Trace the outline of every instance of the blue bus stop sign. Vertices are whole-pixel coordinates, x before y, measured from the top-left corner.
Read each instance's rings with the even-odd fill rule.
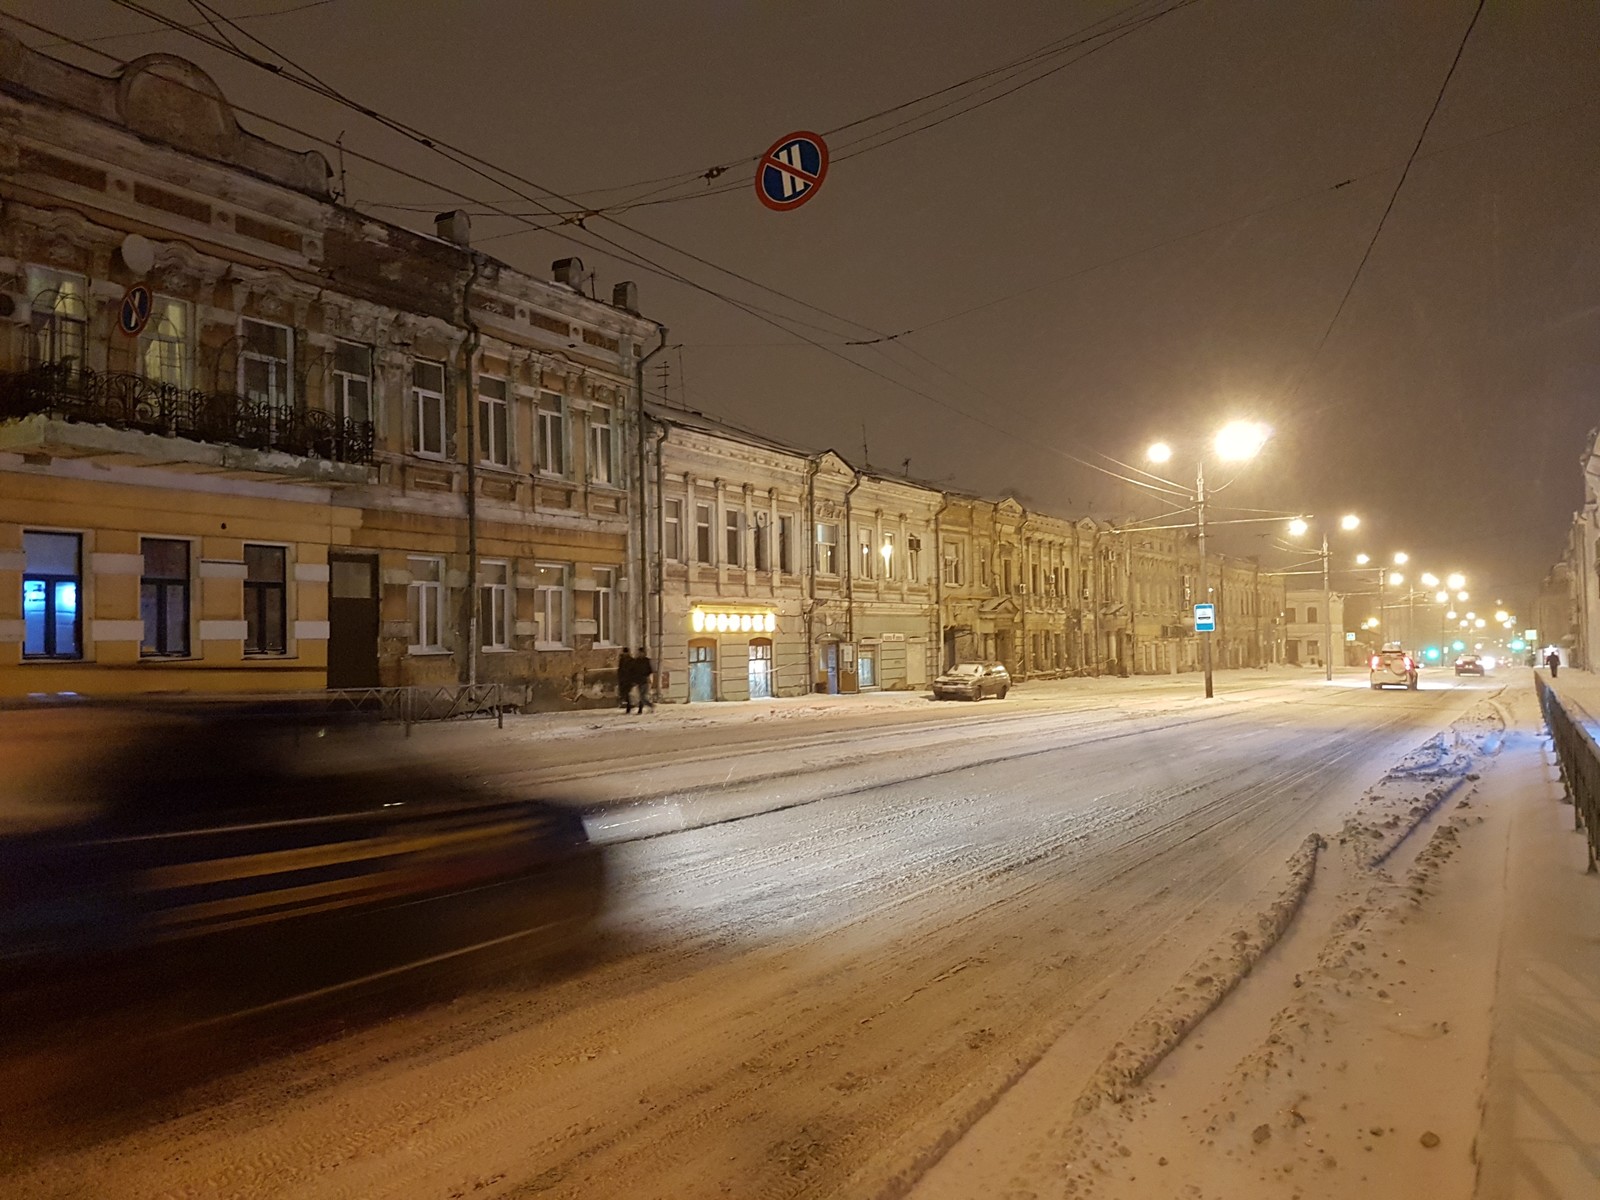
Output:
[[[1215,605],[1211,603],[1203,603],[1194,605],[1195,632],[1207,633],[1215,631]]]
[[[826,144],[820,135],[799,130],[779,139],[762,157],[758,165],[755,180],[758,197],[765,206],[775,211],[786,211],[799,207],[818,191],[826,176],[829,160]]]

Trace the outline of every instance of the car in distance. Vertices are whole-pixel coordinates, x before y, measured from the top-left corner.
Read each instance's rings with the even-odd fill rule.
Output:
[[[1380,690],[1387,686],[1402,686],[1415,691],[1419,686],[1417,662],[1400,643],[1384,643],[1381,649],[1369,658],[1369,682],[1372,690]]]
[[[1459,656],[1454,665],[1455,675],[1460,676],[1471,674],[1481,676],[1486,675],[1486,666],[1482,658],[1475,654],[1464,654]]]
[[[1006,668],[1000,663],[965,662],[956,664],[933,681],[933,695],[936,700],[949,699],[979,700],[989,695],[1003,699],[1009,691],[1010,679]]]

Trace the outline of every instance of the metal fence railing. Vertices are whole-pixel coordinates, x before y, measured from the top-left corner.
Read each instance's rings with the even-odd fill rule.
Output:
[[[1566,789],[1574,807],[1575,828],[1586,833],[1589,871],[1595,873],[1600,855],[1600,745],[1583,718],[1570,712],[1554,689],[1536,674],[1535,685],[1545,722],[1551,734]]]
[[[324,711],[366,713],[383,720],[404,723],[408,737],[412,725],[419,722],[478,716],[493,717],[501,729],[504,725],[504,713],[511,699],[505,687],[497,683],[432,687],[390,687],[343,689],[331,689],[321,694]]]

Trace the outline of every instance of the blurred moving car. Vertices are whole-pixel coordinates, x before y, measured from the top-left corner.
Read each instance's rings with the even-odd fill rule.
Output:
[[[1003,699],[1009,691],[1010,679],[1006,669],[1001,663],[958,663],[933,681],[933,694],[935,699],[959,699],[980,700],[988,694]]]
[[[1369,682],[1372,690],[1380,690],[1387,686],[1402,686],[1415,691],[1419,685],[1417,662],[1397,641],[1383,644],[1379,651],[1371,656],[1369,662]]]
[[[580,812],[554,804],[496,794],[419,762],[403,762],[369,729],[265,706],[132,709],[85,705],[50,711],[7,711],[0,740],[0,962],[125,950],[374,909],[530,877],[549,884],[526,914],[529,924],[584,925],[598,913],[604,892],[604,860],[587,838]]]
[[[1477,654],[1461,654],[1454,664],[1455,675],[1460,676],[1471,674],[1482,676],[1486,675],[1486,665],[1483,659]]]

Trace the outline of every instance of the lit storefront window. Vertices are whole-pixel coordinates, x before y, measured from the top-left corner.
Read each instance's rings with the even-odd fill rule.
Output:
[[[690,628],[697,633],[773,633],[777,627],[777,618],[774,612],[727,611],[697,607],[690,612]]]

